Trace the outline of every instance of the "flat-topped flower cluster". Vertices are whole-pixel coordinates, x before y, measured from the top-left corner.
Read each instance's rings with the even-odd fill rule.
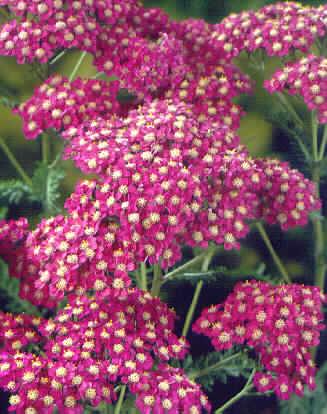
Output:
[[[319,332],[324,328],[321,308],[326,299],[318,287],[306,286],[297,284],[273,286],[265,282],[252,281],[238,283],[224,303],[212,306],[204,310],[193,326],[194,331],[208,336],[216,350],[230,349],[234,345],[246,345],[256,352],[263,370],[256,373],[254,377],[254,382],[257,389],[262,392],[274,390],[279,398],[288,399],[293,392],[302,397],[305,384],[312,390],[315,386],[314,377],[316,369],[311,358],[310,349],[319,343]]]
[[[9,399],[13,410],[19,414],[54,413],[55,406],[62,414],[82,413],[84,404],[95,406],[116,401],[115,387],[127,386],[136,399],[136,405],[143,414],[198,414],[211,408],[199,385],[187,377],[184,370],[171,367],[168,360],[184,358],[188,347],[185,338],[174,335],[175,314],[159,299],[133,286],[130,274],[143,263],[167,269],[181,259],[183,245],[206,248],[210,242],[223,245],[225,249],[238,248],[241,239],[248,234],[251,219],[278,225],[284,230],[307,223],[309,214],[321,207],[315,185],[286,163],[273,159],[254,159],[240,142],[237,132],[243,111],[232,99],[252,90],[252,81],[231,61],[242,52],[265,51],[268,55],[283,56],[298,50],[307,53],[314,42],[320,43],[327,30],[327,7],[302,7],[299,3],[286,2],[231,16],[214,25],[195,19],[176,22],[160,9],[148,8],[134,0],[50,0],[44,1],[0,0],[6,11],[16,13],[0,28],[0,54],[15,57],[19,63],[31,62],[45,63],[66,49],[76,48],[92,55],[96,69],[116,80],[76,79],[71,81],[60,75],[53,75],[34,91],[33,96],[14,110],[22,119],[26,139],[35,139],[50,129],[56,130],[65,140],[64,159],[71,159],[82,172],[97,177],[80,182],[65,203],[66,213],[42,220],[33,230],[25,219],[0,221],[0,256],[8,263],[10,275],[20,280],[20,296],[35,305],[49,309],[54,316],[49,319],[7,314],[0,314],[0,386],[14,395]],[[209,336],[217,349],[228,349],[235,343],[247,345],[255,350],[263,370],[254,376],[259,391],[274,389],[282,399],[294,392],[302,395],[304,383],[313,388],[314,369],[307,348],[317,345],[321,323],[320,307],[323,300],[318,289],[296,285],[274,287],[264,283],[250,282],[236,287],[225,303],[206,310],[193,329]],[[326,123],[326,59],[309,55],[277,72],[266,84],[268,90],[302,95],[309,108],[316,110],[320,123]],[[127,103],[121,97],[122,88],[132,95]],[[59,311],[58,304],[63,298],[68,304]]]

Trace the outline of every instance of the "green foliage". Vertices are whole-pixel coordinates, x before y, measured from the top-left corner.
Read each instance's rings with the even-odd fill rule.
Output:
[[[280,401],[280,414],[327,414],[327,393],[326,389],[327,371],[327,362],[325,362],[318,372],[316,378],[317,387],[313,392],[306,389],[303,398],[296,396],[292,396],[289,401]]]
[[[60,210],[58,206],[58,201],[60,197],[60,193],[59,188],[62,180],[64,179],[65,175],[62,169],[56,168],[52,168],[47,165],[43,163],[39,163],[36,169],[32,178],[33,190],[33,195],[42,203],[43,209],[46,215],[49,215],[53,213],[56,213]]]
[[[235,349],[224,352],[213,352],[194,360],[191,355],[187,356],[183,363],[183,367],[191,378],[193,378],[205,388],[210,391],[216,381],[227,383],[228,377],[243,377],[248,378],[252,370],[255,365],[255,361],[248,356],[246,352],[239,353],[235,354]]]
[[[26,184],[19,180],[6,180],[0,182],[0,206],[3,207],[13,205],[18,205],[24,202],[28,202],[35,201],[35,198],[33,201],[33,196],[32,189]]]
[[[172,280],[172,281],[177,282],[183,281],[184,282],[188,282],[195,285],[201,280],[205,283],[210,283],[214,282],[226,271],[226,267],[220,266],[219,268],[212,270],[204,272],[199,271],[183,272],[176,274]]]
[[[20,180],[10,180],[0,181],[0,207],[5,207],[15,205],[38,203],[42,204],[42,209],[46,216],[59,211],[58,203],[60,196],[60,185],[65,175],[62,169],[56,168],[52,168],[42,163],[39,163],[32,177],[32,188]]]
[[[139,414],[139,410],[135,408],[135,397],[131,395],[127,395],[127,397],[124,401],[119,414]],[[85,414],[99,414],[103,413],[108,414],[114,414],[115,409],[115,405],[100,404],[97,408],[91,407],[89,406],[85,408],[84,413]]]
[[[19,100],[17,94],[17,92],[2,83],[0,83],[0,103],[4,106],[12,109],[13,108],[19,104]]]
[[[4,262],[0,260],[0,297],[2,296],[6,302],[6,303],[2,305],[5,310],[12,312],[19,313],[23,312],[35,315],[39,314],[38,310],[35,307],[19,297],[19,280],[16,279],[9,276],[7,267]]]
[[[244,267],[239,268],[226,270],[224,273],[224,276],[233,277],[239,279],[249,279],[247,278],[255,279],[266,282],[276,285],[284,283],[283,279],[281,275],[266,273],[266,263],[260,263],[256,269],[250,268],[242,268]]]

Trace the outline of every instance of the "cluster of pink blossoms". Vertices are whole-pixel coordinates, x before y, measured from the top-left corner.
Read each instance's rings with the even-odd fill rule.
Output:
[[[43,84],[35,90],[33,96],[27,101],[21,104],[15,111],[22,119],[24,133],[27,139],[34,139],[46,130],[52,128],[60,132],[72,126],[77,126],[86,121],[101,116],[120,113],[121,107],[116,98],[119,88],[118,82],[114,81],[109,83],[104,81],[96,80],[83,80],[79,78],[71,82],[68,79],[58,75],[51,77]]]
[[[140,382],[135,383],[131,389],[137,394],[136,402],[136,406],[142,413],[147,414],[156,413],[154,414],[182,413],[199,414],[211,411],[211,407],[206,396],[201,391],[199,386],[187,377],[181,369],[174,368],[166,364],[160,364],[155,372],[145,375]]]
[[[193,326],[194,331],[208,336],[217,350],[229,349],[234,345],[246,345],[254,350],[262,367],[262,372],[255,373],[254,384],[261,393],[273,389],[280,399],[288,399],[293,392],[302,396],[305,384],[311,389],[315,388],[314,376],[316,372],[309,349],[319,344],[319,333],[324,328],[321,308],[326,299],[318,287],[306,286],[297,284],[274,286],[266,282],[251,281],[238,283],[234,290],[222,304],[214,305],[204,310]]]
[[[327,124],[327,59],[325,58],[312,55],[309,55],[297,61],[289,64],[277,71],[270,80],[265,82],[266,89],[271,93],[285,91],[292,95],[298,95],[303,97],[304,101],[310,110],[317,112],[318,121],[322,124]]]
[[[0,54],[7,56],[15,56],[19,63],[31,62],[35,60],[45,64],[58,50],[76,48],[94,54],[98,51],[98,39],[101,33],[103,25],[111,25],[126,18],[131,19],[141,7],[136,0],[103,0],[99,1],[71,0],[66,1],[60,0],[39,1],[11,0],[0,0],[0,6],[7,6],[11,11],[19,16],[19,20],[12,20],[1,27],[0,34]]]
[[[232,14],[219,23],[215,25],[211,33],[210,46],[214,48],[222,48],[230,59],[239,55],[242,51],[253,52],[257,50],[262,50],[270,56],[285,56],[296,50],[307,53],[316,39],[325,37],[327,30],[327,6],[314,7],[304,6],[296,2],[284,2],[266,6],[256,11],[249,11],[236,14]]]
[[[102,401],[109,403],[116,399],[113,385],[119,382],[127,385],[144,408],[142,412],[147,413],[157,404],[156,413],[164,413],[166,409],[176,407],[176,397],[184,393],[185,401],[177,403],[182,407],[181,412],[190,413],[201,412],[201,405],[210,410],[207,400],[200,390],[198,385],[187,379],[184,373],[169,367],[166,363],[170,358],[183,358],[187,350],[187,344],[184,338],[177,338],[172,331],[174,327],[175,314],[159,299],[137,289],[130,289],[122,299],[110,295],[101,301],[92,297],[80,296],[71,297],[64,309],[59,311],[55,317],[47,320],[27,316],[0,314],[3,330],[0,340],[1,351],[0,358],[0,385],[13,394],[10,399],[12,409],[19,414],[34,413],[52,413],[55,406],[64,414],[83,413],[82,400],[95,407]],[[152,371],[156,359],[162,362],[158,371]]]
[[[164,100],[155,100],[129,112],[127,117],[106,119],[98,117],[67,129],[62,135],[67,140],[66,157],[72,158],[84,173],[97,173],[101,178],[81,182],[65,204],[69,217],[59,216],[42,221],[13,251],[10,260],[11,274],[22,279],[21,294],[35,304],[49,306],[77,288],[102,294],[108,289],[113,289],[120,295],[130,284],[129,274],[140,262],[159,263],[165,268],[173,265],[181,258],[181,245],[207,247],[209,240],[230,249],[239,246],[239,240],[249,232],[248,220],[261,218],[271,224],[278,224],[284,229],[306,224],[309,212],[319,208],[320,204],[315,194],[314,185],[299,172],[276,160],[253,160],[239,143],[239,139],[235,132],[222,123],[199,122],[194,116],[191,105],[181,102],[177,104]],[[8,244],[12,242],[8,234]]]

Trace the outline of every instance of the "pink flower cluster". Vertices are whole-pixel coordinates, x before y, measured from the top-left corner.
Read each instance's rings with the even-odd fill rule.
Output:
[[[120,105],[116,99],[119,88],[118,82],[114,81],[109,83],[99,80],[83,80],[78,78],[71,82],[66,78],[59,75],[56,75],[51,77],[43,84],[35,90],[33,96],[27,101],[21,104],[15,111],[22,118],[24,127],[24,133],[27,139],[34,139],[41,133],[50,128],[56,129],[59,132],[72,126],[77,126],[90,119],[105,115],[109,116],[120,112]]]
[[[31,316],[26,314],[16,315],[0,312],[0,322],[2,328],[0,332],[0,348],[2,351],[15,353],[25,348],[29,345],[33,344],[36,346],[41,340],[41,336],[38,330],[38,328],[41,322],[41,318]]]
[[[307,179],[297,170],[291,169],[287,163],[276,160],[256,160],[259,166],[265,174],[266,180],[262,197],[263,208],[261,213],[264,220],[270,224],[277,224],[284,230],[297,226],[303,226],[307,224],[309,211],[319,210],[321,206],[320,200],[316,198],[316,188],[314,183]]]
[[[193,413],[191,405],[199,406],[200,399],[205,406],[205,398],[196,384],[192,383],[178,370],[170,369],[164,362],[172,358],[183,358],[187,350],[185,338],[177,338],[173,333],[175,314],[157,298],[152,298],[150,294],[136,289],[129,289],[123,298],[108,295],[102,300],[84,296],[71,297],[64,309],[59,311],[54,319],[43,320],[26,316],[0,315],[0,319],[4,327],[0,340],[2,351],[0,355],[0,386],[14,394],[9,398],[12,409],[19,414],[34,413],[52,413],[55,406],[63,414],[83,413],[81,400],[93,406],[97,406],[101,402],[111,403],[116,397],[113,387],[118,381],[128,385],[133,393],[143,400],[144,408],[142,412],[147,413],[145,393],[149,390],[147,384],[156,380],[158,389],[163,388],[160,397],[166,405],[169,398],[176,399],[177,388],[164,388],[168,377],[179,385],[179,393],[186,392],[188,399],[182,406],[189,408],[177,412]],[[162,363],[160,370],[153,372],[155,358]],[[35,346],[30,350],[31,345]]]
[[[19,20],[12,20],[3,25],[0,31],[0,54],[7,56],[15,56],[19,64],[36,60],[45,64],[58,50],[75,48],[95,54],[98,49],[98,38],[102,31],[102,25],[110,25],[127,18],[131,19],[141,7],[136,0],[110,0],[94,1],[80,0],[76,1],[46,0],[29,1],[21,0],[0,0],[0,6],[8,6],[12,12],[20,16]]]
[[[41,289],[36,287],[36,283],[40,277],[40,263],[33,263],[30,258],[26,246],[26,239],[29,233],[28,222],[24,217],[16,221],[14,220],[0,220],[0,256],[8,265],[9,276],[20,279],[19,292],[21,298],[26,300],[36,306],[44,306],[49,308],[53,308],[57,306],[57,302],[50,294],[48,285],[44,285]]]
[[[136,402],[136,406],[143,414],[171,414],[176,413],[199,414],[205,411],[210,413],[211,407],[207,398],[202,392],[198,384],[189,379],[181,369],[174,368],[166,364],[160,364],[156,371],[147,373],[143,376],[140,382],[135,383],[131,388],[137,395]]]
[[[265,82],[265,87],[270,93],[287,91],[290,95],[300,95],[310,110],[317,112],[318,121],[322,124],[327,124],[327,58],[309,55],[293,63],[289,63],[281,69],[276,71],[272,78],[268,81]]]
[[[68,9],[57,12],[48,16],[45,14],[44,20],[39,21],[22,18],[22,21],[11,20],[3,25],[0,30],[0,54],[4,56],[14,56],[19,63],[33,62],[35,59],[41,63],[46,63],[52,57],[56,50],[60,50],[64,48],[77,48],[84,51],[95,53],[97,34],[99,29],[95,18],[88,16],[81,10],[77,12]],[[39,6],[46,8],[45,3],[40,3]]]
[[[26,218],[21,218],[17,220],[0,220],[0,255],[5,261],[9,260],[12,253],[12,250],[19,246],[20,241],[27,235],[28,227],[28,222]]]
[[[299,3],[295,2],[281,2],[266,6],[256,11],[249,11],[236,14],[232,14],[219,23],[215,25],[211,33],[210,46],[214,48],[222,48],[230,59],[239,55],[242,51],[253,52],[257,50],[263,50],[270,56],[285,56],[296,50],[307,53],[316,39],[321,38],[326,35],[327,27],[327,10],[326,6],[316,7],[303,6]]]
[[[98,118],[67,129],[63,135],[68,141],[66,152],[85,173],[99,173],[100,179],[81,182],[66,203],[67,217],[59,216],[42,221],[10,258],[10,270],[13,275],[22,278],[21,295],[36,304],[49,307],[55,304],[55,299],[61,299],[69,292],[80,289],[85,292],[94,291],[101,295],[107,289],[114,289],[120,295],[130,284],[129,272],[135,270],[140,262],[159,263],[165,268],[173,265],[181,258],[181,245],[206,247],[210,240],[223,245],[226,249],[240,246],[238,240],[248,234],[248,220],[263,219],[272,224],[279,224],[283,229],[306,224],[309,212],[320,208],[314,185],[299,172],[276,160],[255,160],[250,158],[246,150],[239,145],[239,139],[231,129],[220,123],[210,124],[196,120],[189,104],[156,100],[128,113],[128,117],[109,120]]]
[[[275,286],[263,282],[254,281],[239,282],[223,304],[214,305],[204,310],[193,326],[194,331],[208,336],[217,350],[229,349],[234,345],[246,345],[254,350],[262,367],[262,372],[256,372],[254,379],[254,384],[261,393],[273,389],[280,399],[288,399],[293,392],[302,396],[305,383],[312,390],[315,386],[314,378],[315,372],[314,363],[311,358],[310,348],[319,344],[319,332],[324,328],[321,307],[326,300],[319,288],[295,284]]]

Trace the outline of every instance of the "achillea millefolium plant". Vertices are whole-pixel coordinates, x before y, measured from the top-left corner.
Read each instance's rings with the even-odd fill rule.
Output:
[[[1,148],[16,168],[22,182],[0,189],[1,198],[25,197],[41,202],[45,212],[39,223],[30,224],[26,218],[0,220],[0,253],[11,277],[19,279],[19,296],[34,306],[35,314],[0,313],[0,388],[10,393],[10,409],[18,414],[78,414],[93,408],[103,413],[138,412],[145,414],[199,414],[206,411],[219,414],[254,387],[260,393],[275,393],[279,399],[288,399],[293,393],[303,397],[305,387],[314,390],[316,372],[313,348],[318,346],[323,323],[324,283],[326,264],[319,186],[326,162],[327,123],[327,7],[305,7],[298,3],[284,2],[229,16],[216,25],[195,19],[175,21],[159,8],[146,8],[136,0],[0,0],[3,23],[0,30],[0,53],[31,65],[42,81],[27,101],[13,104],[13,111],[21,117],[26,139],[42,141],[43,159],[32,179],[22,169],[4,140],[0,139]],[[311,173],[311,180],[285,162],[252,157],[240,142],[238,130],[244,111],[234,98],[252,92],[255,83],[234,62],[239,55],[253,57],[261,68],[268,55],[280,58],[280,68],[263,85],[287,115],[286,128],[293,133]],[[194,313],[204,280],[219,247],[236,250],[254,223],[276,263],[276,280],[265,281],[252,279],[237,284],[224,302],[207,308],[195,322]],[[307,224],[310,218],[313,226],[315,257],[312,285],[293,284],[268,237],[264,225],[279,225],[283,231]],[[245,388],[220,408],[212,407],[198,379],[239,358],[247,363]],[[176,313],[160,298],[162,286],[193,266],[200,266],[199,280],[181,332],[175,332]],[[201,370],[181,362],[191,350],[187,338],[191,326],[194,332],[209,337],[219,360]],[[60,209],[59,203],[60,159],[70,159],[86,175]],[[52,66],[73,48],[82,52],[69,78],[53,73]],[[87,54],[91,55],[98,73],[92,80],[75,77]],[[303,101],[311,113],[312,127],[309,133],[289,94]],[[63,152],[49,155],[49,139],[63,139]],[[198,254],[186,262],[181,249],[187,245]]]

